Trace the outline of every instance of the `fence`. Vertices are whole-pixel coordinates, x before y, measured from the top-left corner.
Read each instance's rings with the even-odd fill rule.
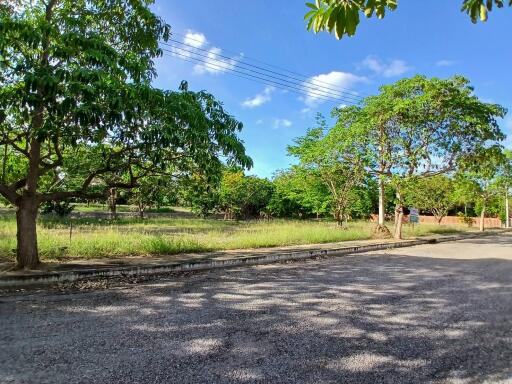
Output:
[[[502,228],[502,223],[499,218],[484,218],[484,226],[487,228]],[[463,224],[458,216],[445,216],[442,220],[440,224],[443,225],[459,225]],[[421,223],[432,224],[437,224],[437,220],[434,216],[420,215],[419,219],[420,225]],[[474,217],[474,226],[479,226],[480,222],[480,217]],[[378,221],[378,215],[374,214],[371,217],[371,221],[374,222]],[[404,224],[409,222],[409,216],[404,214],[403,220]]]

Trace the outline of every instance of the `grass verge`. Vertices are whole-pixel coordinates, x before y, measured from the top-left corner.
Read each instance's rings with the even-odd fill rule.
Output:
[[[369,239],[374,224],[362,221],[351,222],[342,230],[330,221],[307,221],[285,220],[234,222],[217,220],[165,218],[161,217],[142,220],[134,218],[125,218],[114,221],[97,219],[64,219],[39,218],[38,227],[38,238],[41,260],[55,260],[112,258],[130,256],[144,256],[222,250],[295,245]],[[13,261],[16,244],[16,227],[13,215],[0,216],[0,258]],[[463,227],[453,227],[423,224],[413,227],[404,224],[404,236],[408,238],[436,234],[447,234],[461,232],[468,229]]]

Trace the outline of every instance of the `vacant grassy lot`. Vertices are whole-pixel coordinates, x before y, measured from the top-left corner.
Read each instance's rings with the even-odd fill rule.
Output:
[[[368,239],[373,224],[361,221],[351,223],[342,230],[330,221],[305,221],[283,220],[241,222],[199,219],[181,219],[166,217],[151,218],[142,220],[134,218],[122,218],[114,221],[95,218],[65,219],[54,219],[42,217],[39,221],[38,237],[41,257],[44,260],[61,260],[77,258],[94,258],[172,254],[187,252],[193,252],[306,244]],[[14,260],[16,226],[13,214],[5,214],[0,217],[0,258],[4,260]],[[440,233],[451,233],[466,229],[462,227],[458,228],[433,225],[423,225],[412,228],[406,224],[405,237],[412,237]]]

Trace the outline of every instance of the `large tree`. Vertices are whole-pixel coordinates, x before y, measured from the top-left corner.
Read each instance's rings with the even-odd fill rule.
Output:
[[[8,163],[14,159],[19,166],[15,173],[7,171],[0,183],[0,194],[17,208],[17,261],[20,268],[37,266],[39,259],[37,249],[36,220],[39,204],[74,197],[101,197],[109,188],[133,188],[143,176],[167,172],[169,164],[195,163],[208,169],[220,169],[220,154],[247,167],[251,163],[236,135],[242,125],[224,111],[222,105],[206,92],[190,92],[184,83],[179,92],[164,91],[152,88],[151,81],[156,74],[152,61],[162,53],[157,42],[168,39],[170,27],[148,9],[152,0],[60,0],[18,1],[11,0],[0,11],[0,145],[8,148]],[[59,177],[66,181],[51,189],[45,188]]]
[[[466,79],[458,76],[446,80],[434,78],[428,79],[421,75],[381,87],[379,94],[365,99],[361,106],[344,108],[339,115],[338,125],[360,133],[352,135],[359,140],[364,140],[364,145],[359,146],[364,149],[370,165],[369,171],[381,180],[386,179],[392,184],[396,191],[395,226],[394,238],[401,238],[402,221],[404,206],[403,187],[413,178],[434,176],[452,171],[461,163],[487,152],[491,148],[497,147],[497,141],[504,139],[504,135],[501,131],[496,119],[504,116],[505,111],[501,106],[480,101],[474,94]],[[383,216],[384,204],[379,204],[379,216]]]
[[[366,17],[371,18],[374,14],[380,19],[384,18],[387,11],[394,11],[398,5],[398,0],[316,0],[316,2],[309,2],[305,4],[309,9],[304,18],[307,22],[307,29],[316,33],[323,31],[327,31],[334,34],[337,39],[341,39],[344,35],[351,36],[355,35],[360,19],[360,15],[364,14]],[[482,21],[487,21],[488,13],[495,6],[501,9],[506,2],[512,7],[512,0],[463,0],[461,11],[466,12],[470,17],[472,22],[475,23],[480,19]]]

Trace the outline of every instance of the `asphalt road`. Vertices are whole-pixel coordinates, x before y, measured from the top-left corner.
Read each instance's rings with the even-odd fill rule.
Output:
[[[0,383],[362,383],[512,383],[512,234],[471,240],[295,263],[222,270],[185,277],[161,279],[147,284],[84,292],[38,293],[0,297]]]

